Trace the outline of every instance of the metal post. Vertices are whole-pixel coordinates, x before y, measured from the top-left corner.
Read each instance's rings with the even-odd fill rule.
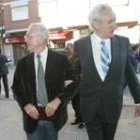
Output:
[[[0,45],[1,53],[5,54],[4,53],[3,42],[3,37],[5,30],[3,16],[3,8],[1,4],[0,6],[0,22],[1,20],[0,29]]]

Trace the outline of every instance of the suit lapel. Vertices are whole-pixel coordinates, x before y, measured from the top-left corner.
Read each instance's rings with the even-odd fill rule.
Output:
[[[53,61],[53,57],[52,56],[51,57],[52,53],[48,48],[48,55],[46,65],[45,75],[46,83],[49,79],[49,78],[52,74],[52,66],[53,62],[51,61]]]
[[[86,45],[87,49],[88,52],[86,53],[89,54],[89,60],[92,73],[93,71],[94,76],[98,76],[97,77],[101,82],[101,79],[95,64],[95,60],[94,60],[92,47],[91,38],[89,35],[86,42],[87,46]]]
[[[119,45],[117,40],[115,36],[111,39],[111,54],[112,58],[111,65],[112,67],[113,65],[116,60],[118,61],[118,51],[117,50]]]
[[[109,70],[104,81],[108,79],[113,71],[113,68],[115,68],[116,60],[118,63],[118,56],[119,58],[118,50],[117,50],[119,46],[119,44],[115,35],[111,38],[111,61],[110,65]]]
[[[35,67],[34,60],[34,56],[33,52],[30,56],[29,68],[30,70],[31,80],[31,84],[33,88],[31,89],[36,89],[36,78],[35,74],[36,76],[35,71]]]

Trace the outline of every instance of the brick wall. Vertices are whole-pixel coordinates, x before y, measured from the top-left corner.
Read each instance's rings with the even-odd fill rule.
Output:
[[[38,15],[38,9],[37,0],[32,0],[34,1],[29,1],[28,5],[29,15],[29,19],[24,20],[12,21],[12,13],[10,5],[5,5],[4,8],[4,14],[3,12],[4,16],[4,22],[6,30],[12,30],[23,29],[27,28],[30,23],[33,22],[39,22],[41,20],[39,16]],[[12,2],[17,0],[5,0],[4,3],[7,2]]]

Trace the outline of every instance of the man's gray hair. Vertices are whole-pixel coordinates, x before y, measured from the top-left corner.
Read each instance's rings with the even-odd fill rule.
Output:
[[[33,28],[37,30],[38,34],[42,35],[44,38],[44,39],[49,40],[49,31],[46,27],[46,26],[40,23],[31,23],[28,28],[28,31],[27,32],[31,29]]]
[[[111,12],[114,13],[110,5],[106,4],[100,4],[96,6],[90,11],[88,17],[90,30],[91,28],[93,31],[94,26],[93,28],[93,23],[94,21],[98,21],[102,20],[102,17],[103,19],[101,12],[102,14],[102,11],[106,10]]]

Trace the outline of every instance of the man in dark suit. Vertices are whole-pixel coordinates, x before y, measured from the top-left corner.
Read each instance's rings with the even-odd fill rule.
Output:
[[[7,59],[5,55],[1,54],[1,50],[0,52],[0,95],[1,93],[1,80],[2,78],[5,92],[5,97],[8,98],[9,98],[9,93],[8,80],[7,76],[8,72],[8,67],[6,65]]]
[[[86,124],[87,132],[90,140],[113,140],[120,115],[123,103],[123,92],[125,81],[127,81],[130,90],[136,104],[135,112],[135,116],[140,116],[140,85],[138,80],[133,69],[128,56],[128,49],[130,45],[128,38],[122,37],[123,36],[114,35],[113,33],[116,28],[116,22],[115,24],[116,19],[115,15],[110,6],[105,4],[101,4],[93,8],[89,14],[89,20],[90,26],[94,33],[84,38],[78,40],[74,42],[75,52],[79,58],[80,67],[82,79],[81,86],[80,97],[82,114],[83,120]]]
[[[28,46],[28,50],[30,51],[30,54],[18,61],[18,63],[15,71],[13,83],[12,88],[14,94],[14,98],[18,101],[20,107],[23,112],[24,129],[26,132],[28,140],[58,140],[58,130],[60,130],[65,123],[67,119],[67,114],[66,107],[68,102],[74,95],[76,93],[74,89],[77,86],[75,80],[72,76],[73,76],[71,67],[67,57],[61,54],[52,51],[47,48],[46,43],[47,43],[49,34],[47,30],[44,25],[37,23],[32,23],[29,27],[27,32],[25,36],[25,40]],[[43,69],[37,64],[40,64],[40,60],[44,71],[44,78],[39,79],[41,78],[37,77],[41,75],[38,68]],[[64,85],[65,80],[70,80],[69,83],[65,88]],[[44,84],[39,87],[41,79]],[[41,92],[44,87],[46,88],[41,95]],[[39,55],[41,57],[39,62],[38,58]],[[46,97],[41,98],[45,95]],[[45,104],[43,100],[45,99]]]

